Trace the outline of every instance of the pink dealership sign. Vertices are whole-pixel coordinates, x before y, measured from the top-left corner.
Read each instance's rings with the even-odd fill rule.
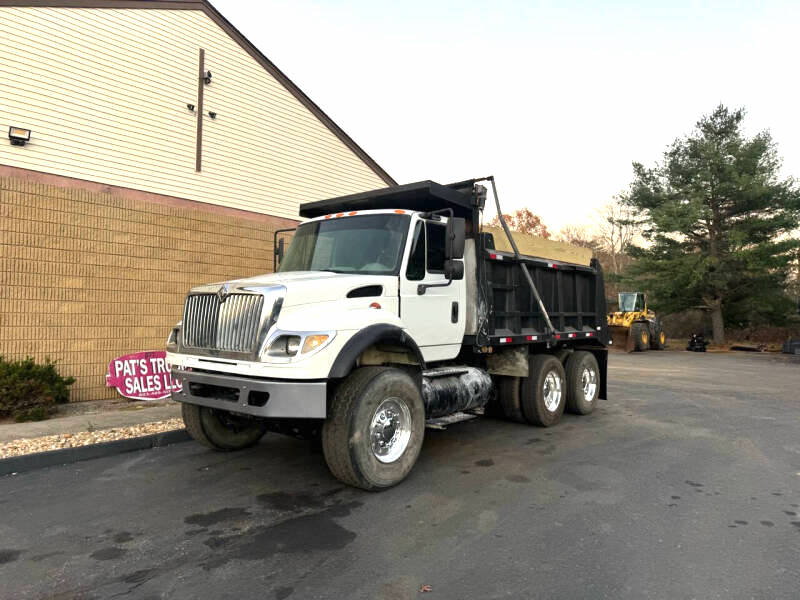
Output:
[[[166,351],[145,351],[116,358],[110,362],[106,379],[106,385],[110,387],[116,387],[121,395],[128,398],[140,400],[156,400],[169,397],[172,390],[181,390],[180,384],[173,382],[165,361]]]

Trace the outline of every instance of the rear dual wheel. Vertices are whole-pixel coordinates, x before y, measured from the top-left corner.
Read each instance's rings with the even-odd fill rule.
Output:
[[[566,363],[567,396],[566,407],[567,411],[575,414],[584,415],[590,414],[596,406],[600,388],[600,378],[599,367],[596,359],[592,353],[584,351],[575,351],[568,358]]]
[[[543,354],[529,357],[529,377],[498,377],[497,382],[498,396],[505,417],[512,421],[547,427],[557,424],[565,411],[581,415],[590,414],[596,406],[600,388],[600,374],[598,364],[593,354],[585,351],[575,351],[566,359],[566,369],[555,356]]]
[[[542,354],[529,356],[529,377],[513,377],[505,376],[497,378],[497,387],[499,402],[505,417],[511,421],[547,427],[554,425],[560,420],[565,407],[566,391],[564,368],[556,357]]]
[[[545,427],[549,427],[558,423],[562,416],[566,405],[567,393],[566,377],[564,368],[556,356],[542,354],[529,356],[529,376],[523,379],[520,386],[520,400],[523,413],[527,421],[531,424]]]

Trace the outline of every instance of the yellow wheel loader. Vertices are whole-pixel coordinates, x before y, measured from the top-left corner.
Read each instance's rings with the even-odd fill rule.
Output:
[[[663,350],[666,344],[666,337],[661,323],[653,311],[648,309],[646,295],[640,292],[625,292],[618,295],[618,311],[608,314],[607,322],[612,336],[613,346],[623,349],[628,352],[639,351],[645,351],[649,349]]]

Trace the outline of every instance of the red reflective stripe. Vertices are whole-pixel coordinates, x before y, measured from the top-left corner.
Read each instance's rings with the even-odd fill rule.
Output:
[[[561,335],[559,334],[555,334],[555,339],[560,339],[561,337]]]
[[[500,343],[508,343],[512,341],[512,338],[509,337],[499,338]]]

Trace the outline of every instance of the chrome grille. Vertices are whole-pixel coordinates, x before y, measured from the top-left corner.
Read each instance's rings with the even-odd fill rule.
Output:
[[[261,294],[230,294],[222,303],[216,294],[194,294],[187,297],[184,313],[183,330],[183,345],[190,348],[209,349],[234,352],[253,352],[257,338],[264,300]]]

